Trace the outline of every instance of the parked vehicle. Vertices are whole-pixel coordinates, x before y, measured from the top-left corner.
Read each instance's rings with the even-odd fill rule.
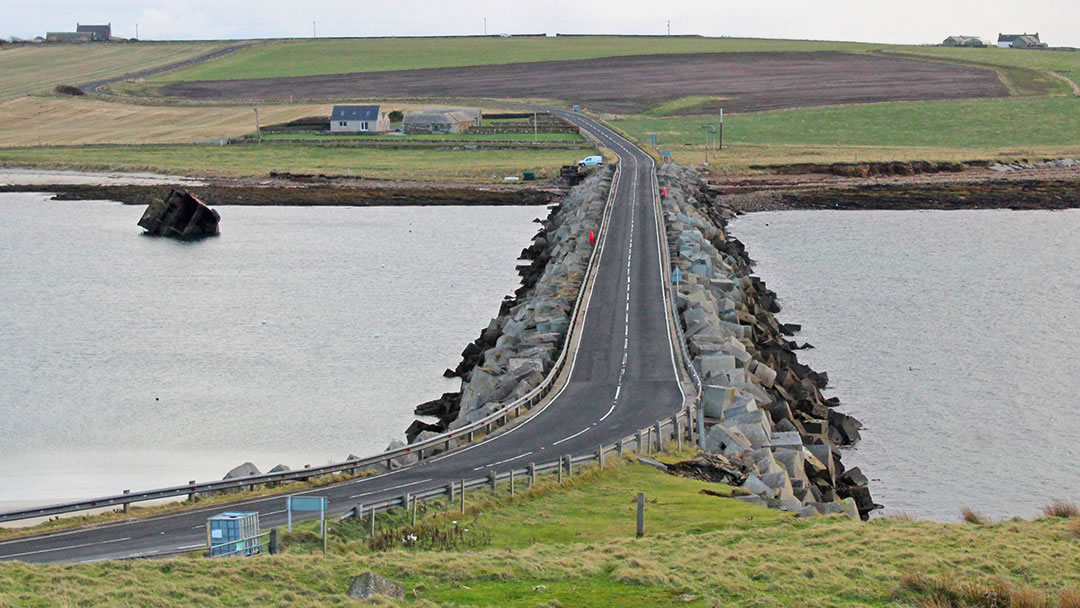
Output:
[[[577,162],[580,167],[596,166],[603,164],[603,157],[598,155],[589,156]]]

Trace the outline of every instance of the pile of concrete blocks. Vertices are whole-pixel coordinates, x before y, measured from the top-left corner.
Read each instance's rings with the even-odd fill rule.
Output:
[[[690,356],[703,385],[701,406],[706,420],[705,449],[742,463],[749,473],[742,487],[752,493],[748,500],[808,516],[844,512],[863,519],[875,508],[864,476],[856,469],[846,473],[839,448],[859,441],[860,422],[836,410],[838,399],[825,398],[821,392],[828,384],[827,374],[818,373],[797,361],[795,343],[787,340],[799,327],[780,324],[773,315],[780,311],[777,298],[751,271],[751,262],[742,245],[725,232],[729,212],[715,205],[695,169],[667,163],[659,171],[660,186],[668,191],[663,205],[672,265],[682,277],[676,289],[676,304]]]

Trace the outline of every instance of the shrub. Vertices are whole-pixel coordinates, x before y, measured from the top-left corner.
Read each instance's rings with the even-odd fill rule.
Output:
[[[80,96],[85,95],[85,92],[81,89],[75,86],[60,84],[55,87],[54,91],[56,94],[74,96]]]
[[[400,110],[394,110],[388,113],[388,119],[392,122],[399,122],[403,121],[404,113]]]
[[[965,522],[975,524],[982,524],[987,522],[985,516],[968,507],[963,507],[961,510],[961,519]]]
[[[1061,500],[1055,500],[1055,501],[1043,507],[1043,513],[1044,517],[1075,518],[1080,517],[1080,508],[1074,503]]]

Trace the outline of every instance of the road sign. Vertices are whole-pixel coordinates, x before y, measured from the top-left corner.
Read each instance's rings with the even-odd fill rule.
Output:
[[[654,133],[652,134],[651,135],[651,141],[653,146],[656,146],[658,141],[658,135]]]
[[[672,273],[672,283],[677,285],[681,283],[682,278],[682,274],[680,268],[676,267]]]
[[[325,511],[328,501],[327,497],[313,496],[289,496],[287,499],[290,510],[295,511]]]

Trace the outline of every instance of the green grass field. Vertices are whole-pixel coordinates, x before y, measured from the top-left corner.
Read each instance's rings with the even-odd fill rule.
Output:
[[[674,53],[829,50],[852,51],[867,50],[882,46],[859,43],[725,38],[681,37],[577,36],[571,37],[519,37],[509,38],[487,37],[404,38],[292,41],[269,44],[243,50],[213,61],[163,75],[155,80],[169,81],[220,80],[314,75],[339,73],[396,70],[597,58],[611,56]]]
[[[78,85],[86,82],[121,76],[132,72],[149,69],[203,55],[223,47],[225,43],[199,43],[71,44],[25,45],[0,51],[0,102],[21,95],[48,93],[58,84]]]
[[[502,181],[503,176],[520,175],[525,170],[536,170],[539,176],[558,174],[559,167],[575,162],[583,153],[577,150],[480,150],[396,149],[349,147],[306,146],[301,143],[277,143],[273,144],[227,146],[163,145],[0,148],[0,165],[114,171],[150,171],[174,174],[229,177],[262,176],[273,170],[307,173],[353,174],[366,177],[432,181],[447,180],[470,182]]]
[[[903,147],[953,147],[960,148],[1062,146],[1080,143],[1080,97],[1048,97],[922,102],[903,102],[802,109],[724,116],[724,142],[733,146],[741,144],[788,144]],[[718,124],[718,116],[661,118],[643,116],[622,118],[612,122],[641,141],[649,141],[649,133],[657,133],[661,148],[703,144],[704,126]]]
[[[724,486],[671,477],[643,465],[623,463],[574,477],[562,489],[550,479],[511,499],[502,485],[496,498],[483,489],[468,494],[468,515],[426,510],[418,527],[461,528],[481,540],[451,549],[397,548],[376,552],[367,547],[363,523],[332,524],[330,554],[316,553],[311,523],[284,537],[287,551],[277,556],[212,561],[192,556],[167,560],[43,566],[0,562],[0,606],[320,606],[353,606],[344,594],[353,576],[371,570],[406,584],[405,601],[376,600],[367,606],[405,606],[744,607],[898,607],[987,606],[985,592],[995,592],[1000,607],[1076,608],[1080,576],[1080,522],[1064,518],[977,524],[881,520],[865,523],[836,518],[807,520],[699,492],[704,488],[726,491]],[[639,490],[655,500],[646,506],[646,537],[633,538],[633,499]],[[393,539],[412,528],[385,528],[408,520],[404,512],[378,516],[380,534]]]
[[[572,133],[540,133],[536,134],[514,133],[490,134],[465,132],[452,134],[420,134],[403,136],[397,135],[323,135],[311,133],[284,133],[263,135],[264,139],[297,140],[332,142],[339,140],[351,141],[400,141],[404,142],[413,141],[468,141],[545,142],[567,142],[572,143],[585,141],[585,137]]]

